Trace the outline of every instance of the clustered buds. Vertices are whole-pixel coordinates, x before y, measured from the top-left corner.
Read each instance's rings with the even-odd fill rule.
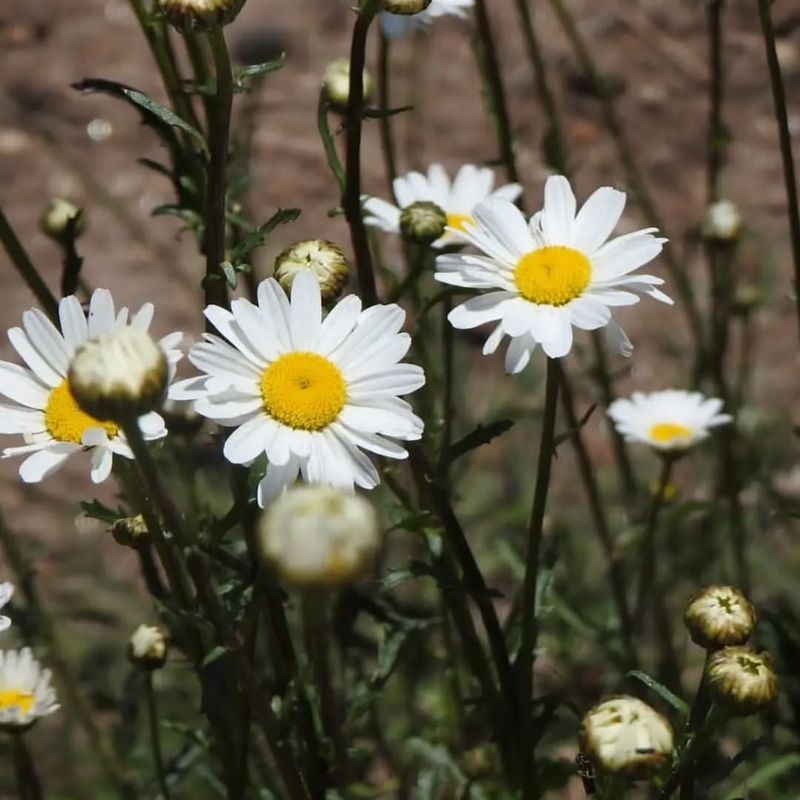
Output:
[[[339,111],[346,110],[349,100],[350,68],[350,61],[346,58],[339,58],[330,63],[324,72],[322,85],[329,101],[333,107]],[[372,95],[373,89],[373,80],[365,68],[363,75],[363,94],[364,102],[368,102]]]
[[[275,278],[288,295],[295,277],[301,270],[312,270],[318,279],[323,303],[331,302],[338,297],[345,285],[349,276],[349,264],[342,250],[330,241],[318,239],[299,241],[292,245],[276,257],[274,271]]]
[[[383,10],[394,14],[407,15],[411,15],[419,13],[427,9],[433,0],[383,0]]]
[[[85,217],[81,208],[65,198],[54,198],[44,210],[39,220],[40,231],[58,243],[64,243],[67,239],[67,234],[70,224],[74,225],[74,237],[79,236],[85,228]]]
[[[193,28],[207,28],[227,25],[235,19],[244,4],[244,0],[156,0],[156,9],[164,14],[167,19],[173,26],[182,31]]]
[[[160,669],[165,663],[167,656],[167,642],[163,631],[158,627],[141,624],[134,632],[130,638],[128,648],[128,658],[135,666],[148,670]]]
[[[400,216],[400,230],[403,237],[408,240],[422,244],[430,244],[444,234],[447,223],[447,215],[438,205],[428,201],[417,201],[403,209]]]
[[[714,699],[723,707],[736,715],[745,715],[754,713],[770,703],[776,697],[777,681],[770,655],[765,652],[759,653],[745,647],[726,647],[710,655],[706,672],[709,688]]]
[[[684,613],[684,621],[692,639],[695,643],[707,649],[714,649],[727,646],[744,644],[751,635],[757,619],[756,609],[736,587],[720,585],[710,585],[694,594],[687,603]]]

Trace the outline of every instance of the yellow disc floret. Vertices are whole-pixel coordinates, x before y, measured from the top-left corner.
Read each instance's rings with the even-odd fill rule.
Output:
[[[513,275],[514,281],[522,297],[535,304],[561,306],[581,295],[589,283],[591,275],[591,266],[587,257],[577,250],[563,246],[547,246],[529,252],[523,255],[515,267]]]
[[[475,223],[474,219],[471,215],[456,213],[447,213],[447,226],[462,231],[466,230],[466,225],[471,225]]]
[[[683,439],[691,436],[692,432],[689,428],[678,423],[668,422],[663,422],[652,425],[649,430],[650,437],[655,441],[663,444],[671,442],[678,439]]]
[[[321,430],[336,420],[346,401],[346,384],[339,369],[329,360],[317,354],[308,352],[292,352],[280,357],[265,368],[260,381],[261,394],[265,411],[277,421],[289,427],[304,430]]]
[[[28,692],[10,689],[0,690],[0,710],[7,709],[14,707],[18,708],[24,715],[30,711],[35,699],[34,695]]]
[[[82,411],[78,406],[69,389],[66,378],[50,392],[44,411],[45,426],[50,434],[55,440],[77,444],[81,444],[84,432],[90,428],[103,428],[110,439],[118,434],[118,426],[111,422],[98,420]]]

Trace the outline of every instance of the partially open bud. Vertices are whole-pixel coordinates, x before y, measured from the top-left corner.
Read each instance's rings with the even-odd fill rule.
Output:
[[[447,223],[447,215],[440,207],[430,201],[417,201],[403,209],[400,216],[400,230],[403,237],[408,240],[422,244],[430,244],[444,234]]]
[[[673,731],[665,718],[644,702],[634,697],[622,695],[605,700],[587,712],[583,719],[581,734],[581,748],[599,772],[621,774],[634,779],[646,778],[661,770],[669,761],[673,748]]]
[[[684,622],[694,642],[704,648],[713,649],[727,646],[744,644],[751,634],[757,619],[756,609],[739,590],[731,586],[711,585],[694,594],[687,603],[684,613]]]
[[[156,0],[155,9],[162,12],[173,26],[182,31],[194,28],[207,28],[227,25],[235,19],[244,4],[245,0]]]
[[[138,417],[160,407],[165,392],[168,374],[165,354],[147,332],[128,326],[117,331],[88,340],[79,347],[71,362],[68,375],[69,389],[81,409],[95,418],[122,423]]]
[[[323,78],[323,87],[331,104],[339,111],[346,110],[349,98],[350,63],[348,58],[340,58],[331,62],[325,70]],[[366,68],[363,73],[363,95],[365,104],[370,100],[373,90],[373,81]]]
[[[327,240],[316,239],[297,242],[278,255],[275,262],[274,277],[289,296],[294,277],[302,270],[312,270],[318,278],[323,303],[329,302],[337,298],[346,284],[349,274],[349,264],[344,254],[338,246]]]
[[[746,647],[726,647],[711,655],[708,662],[706,676],[711,693],[718,703],[733,713],[740,715],[746,715],[754,713],[771,702],[776,695],[777,681],[770,656],[767,652],[758,653]]]
[[[147,541],[148,531],[143,515],[139,514],[134,516],[121,518],[115,521],[111,528],[111,535],[118,544],[135,549],[141,546]]]
[[[742,217],[736,205],[731,200],[719,200],[708,206],[702,225],[702,235],[709,239],[719,241],[732,241],[738,237],[742,227]]]
[[[361,496],[328,487],[311,485],[292,488],[272,503],[260,519],[259,530],[262,552],[286,583],[302,589],[320,589],[331,588],[355,582],[373,562],[380,543],[378,517],[372,505]]]
[[[43,212],[39,220],[40,230],[46,235],[57,242],[62,243],[67,239],[67,233],[71,221],[75,219],[75,237],[79,236],[85,229],[85,217],[81,208],[64,198],[54,198]]]
[[[394,14],[407,15],[411,15],[419,13],[426,10],[433,0],[383,0],[383,10]]]
[[[135,666],[148,670],[158,669],[164,665],[167,657],[167,643],[164,633],[160,628],[143,624],[136,629],[129,640],[128,651],[128,658]]]

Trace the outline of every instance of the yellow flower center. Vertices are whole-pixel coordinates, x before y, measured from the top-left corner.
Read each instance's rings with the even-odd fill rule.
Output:
[[[317,354],[308,352],[292,352],[280,357],[265,368],[260,381],[261,394],[265,411],[277,421],[292,428],[306,430],[322,430],[337,418],[346,401],[346,384],[339,369],[329,360]]]
[[[18,707],[23,714],[27,714],[30,710],[34,702],[35,697],[32,693],[12,689],[0,691],[0,709],[4,710],[13,707]]]
[[[678,439],[685,438],[691,436],[692,431],[687,427],[680,424],[668,422],[654,424],[650,429],[649,434],[654,441],[661,443],[668,443]]]
[[[466,224],[474,224],[474,218],[470,215],[455,213],[447,213],[447,226],[463,231],[466,230]]]
[[[562,306],[582,294],[589,283],[591,275],[591,266],[587,257],[582,253],[572,248],[561,246],[546,246],[526,253],[521,257],[514,270],[514,281],[521,295],[527,300],[538,305]]]
[[[118,426],[112,422],[98,420],[82,411],[77,404],[69,389],[67,380],[65,379],[57,386],[51,390],[44,411],[45,426],[52,437],[59,441],[81,444],[83,433],[90,428],[103,428],[110,439],[118,434]]]

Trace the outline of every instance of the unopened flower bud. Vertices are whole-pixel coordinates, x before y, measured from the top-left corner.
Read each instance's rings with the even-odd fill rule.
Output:
[[[621,774],[634,779],[646,778],[661,770],[668,762],[673,749],[673,731],[665,718],[644,702],[634,697],[624,695],[605,700],[587,712],[582,721],[581,748],[599,772]]]
[[[439,238],[444,234],[447,223],[447,215],[440,207],[430,201],[417,201],[403,209],[400,216],[400,230],[403,237],[408,240],[422,244],[429,244]]]
[[[742,224],[742,217],[736,205],[731,200],[719,200],[708,206],[702,225],[702,234],[709,239],[719,241],[731,241],[737,238],[740,232]]]
[[[744,318],[764,303],[764,295],[760,288],[751,284],[746,284],[737,288],[734,295],[732,309],[733,313]]]
[[[141,546],[147,540],[148,530],[143,516],[141,514],[133,516],[121,518],[115,521],[111,528],[111,532],[112,536],[117,543],[123,546],[130,547],[135,549]]]
[[[346,57],[332,61],[325,70],[323,78],[323,86],[330,102],[337,110],[342,111],[346,109],[349,101],[350,63]],[[365,104],[371,98],[373,90],[373,81],[366,68],[363,73],[363,96]]]
[[[349,264],[344,254],[338,246],[327,240],[315,239],[297,242],[286,249],[275,260],[274,277],[288,295],[295,277],[302,270],[312,270],[318,279],[323,304],[329,302],[337,298],[346,284],[349,274]]]
[[[407,15],[411,15],[419,13],[426,10],[433,0],[383,0],[383,10],[394,14]]]
[[[81,409],[95,418],[122,423],[156,409],[162,402],[167,382],[167,362],[164,353],[147,332],[127,325],[120,330],[88,340],[79,347],[71,362],[68,375],[69,389]]]
[[[195,28],[208,28],[227,25],[235,19],[244,4],[245,0],[156,0],[155,8],[163,13],[169,22],[180,31]]]
[[[163,631],[158,627],[141,624],[134,632],[129,640],[128,651],[128,658],[135,666],[148,670],[158,669],[164,665],[167,657],[167,643]]]
[[[380,543],[378,518],[372,505],[361,496],[324,486],[312,485],[292,488],[272,503],[260,519],[259,530],[262,551],[285,582],[301,589],[333,588],[356,581],[373,562]]]
[[[74,220],[74,234],[76,238],[85,230],[85,217],[82,209],[67,199],[61,198],[54,198],[48,205],[41,215],[39,222],[40,230],[46,235],[57,242],[62,243],[66,241],[70,223]]]
[[[462,770],[467,777],[473,780],[477,780],[485,777],[491,773],[493,768],[493,764],[492,751],[486,746],[482,745],[473,748],[463,753],[460,761]]]
[[[709,659],[706,674],[710,691],[715,700],[726,709],[738,715],[746,715],[754,713],[771,702],[776,695],[777,681],[770,656],[767,652],[758,653],[746,647],[726,647],[712,654]]]
[[[711,585],[694,594],[687,603],[684,613],[684,622],[693,641],[702,647],[709,649],[716,649],[721,647],[744,644],[752,633],[757,617],[755,608],[739,590],[731,586]]]

